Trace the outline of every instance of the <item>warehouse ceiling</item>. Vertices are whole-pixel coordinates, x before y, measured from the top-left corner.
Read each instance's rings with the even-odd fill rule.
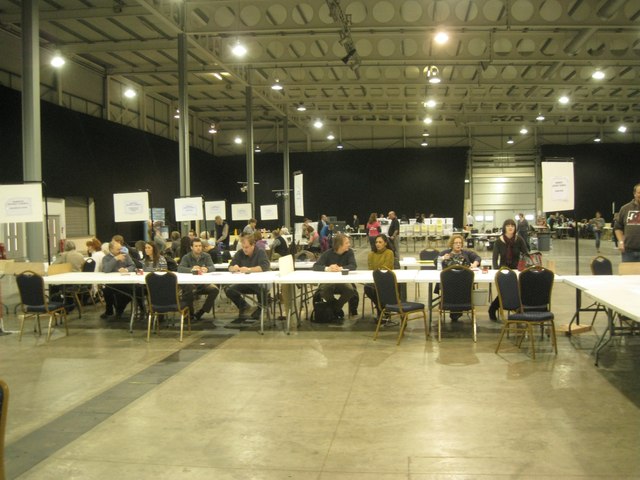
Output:
[[[282,149],[283,117],[288,117],[291,151],[327,150],[343,144],[345,149],[419,147],[423,142],[433,146],[472,146],[477,149],[505,148],[511,136],[515,147],[530,148],[549,143],[587,143],[600,136],[605,142],[637,142],[640,125],[640,4],[637,0],[249,0],[40,0],[40,36],[42,45],[151,95],[178,102],[178,35],[186,33],[188,105],[193,118],[216,125],[219,152],[232,153],[233,135],[243,132],[247,121],[246,94],[250,84],[254,139],[264,151]],[[0,0],[0,27],[18,36],[21,32],[19,0]],[[235,56],[231,49],[240,42],[248,49],[243,59]],[[443,30],[449,39],[441,45],[434,36]],[[278,92],[270,87],[276,81],[284,87]],[[312,124],[320,119],[325,125],[317,130]],[[442,80],[437,84],[428,82],[435,76]],[[625,134],[617,130],[622,124],[628,128]],[[604,78],[591,77],[598,69]],[[558,102],[565,95],[569,103]]]

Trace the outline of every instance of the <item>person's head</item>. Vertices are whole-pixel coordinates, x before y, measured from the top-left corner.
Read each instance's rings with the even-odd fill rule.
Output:
[[[257,220],[255,218],[251,218],[250,220],[249,218],[248,224],[255,228],[255,227],[257,224]]]
[[[514,220],[512,219],[506,219],[503,224],[502,229],[502,233],[508,237],[512,237],[514,234],[516,229],[516,225]]]
[[[218,214],[215,218],[215,223],[218,225],[222,225],[223,222],[221,216],[219,215]]]
[[[159,259],[159,254],[156,246],[154,242],[145,242],[144,247],[145,257],[151,259],[155,262]]]
[[[145,247],[146,242],[143,240],[137,240],[134,245],[136,250],[139,252],[143,252]]]
[[[389,247],[389,243],[388,238],[385,234],[381,234],[376,237],[375,242],[375,247],[377,252],[382,252],[388,248]]]
[[[109,252],[113,255],[115,256],[119,254],[122,247],[121,243],[115,240],[112,240],[109,244]]]
[[[273,239],[280,237],[281,234],[280,229],[275,229],[271,231],[271,235]]]
[[[101,249],[102,244],[101,243],[98,239],[94,237],[86,242],[87,251],[90,253],[100,251]]]
[[[75,243],[74,242],[70,240],[66,240],[65,242],[64,249],[65,252],[68,252],[76,249]]]
[[[453,234],[449,240],[448,245],[454,252],[458,253],[462,250],[464,243],[464,238],[463,236],[458,234]]]
[[[637,183],[634,187],[633,191],[634,195],[634,200],[637,202],[635,203],[640,203],[640,183]]]
[[[321,216],[321,220],[326,222],[328,219],[328,218],[326,214],[322,214]]]
[[[117,234],[112,237],[112,241],[117,241],[121,246],[126,244],[123,236]]]
[[[200,232],[200,238],[204,240],[207,240],[209,237],[209,232],[205,230]]]
[[[250,234],[243,234],[240,238],[240,245],[242,250],[244,254],[250,257],[253,255],[255,248],[256,243],[256,239],[254,235]]]
[[[188,237],[192,239],[195,238],[197,238],[197,235],[194,229],[190,229],[188,233]]]
[[[396,218],[396,214],[395,211],[390,211],[388,214],[388,218],[392,220]]]
[[[262,239],[262,234],[260,231],[256,230],[253,234],[253,239],[254,237],[255,242],[261,241]]]
[[[197,237],[191,240],[191,250],[194,255],[198,256],[202,253],[203,249],[203,245],[201,239]]]
[[[522,212],[518,214],[519,221],[520,220],[522,221],[525,220],[524,212],[523,214]]]
[[[172,241],[179,241],[181,237],[180,232],[176,231],[172,231],[170,237]]]
[[[306,225],[306,229],[308,234],[310,234],[314,232],[314,228],[310,225]]]
[[[340,255],[344,253],[349,250],[350,246],[350,241],[349,237],[343,234],[338,234],[333,236],[333,248],[336,253]]]
[[[374,213],[371,213],[369,219],[368,218],[368,223],[375,223],[377,220],[377,215],[374,211]]]
[[[601,217],[601,213],[600,211],[596,211],[595,214],[595,218],[599,218]]]

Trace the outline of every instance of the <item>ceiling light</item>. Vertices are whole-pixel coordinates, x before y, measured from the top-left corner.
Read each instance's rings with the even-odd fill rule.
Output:
[[[448,33],[442,31],[441,32],[437,32],[435,36],[434,37],[435,42],[439,44],[443,44],[447,42],[449,39]]]
[[[592,73],[592,78],[596,80],[601,80],[605,78],[605,74],[602,70],[598,69]]]
[[[50,62],[51,66],[58,68],[62,67],[66,62],[64,58],[59,52],[56,52],[52,58]]]
[[[237,57],[242,57],[246,55],[247,51],[246,47],[238,41],[233,45],[232,49],[232,53]]]
[[[512,137],[510,136],[509,135],[507,142],[505,143],[510,144],[514,144],[514,141]]]
[[[538,114],[538,116],[536,118],[537,121],[543,121],[545,120],[545,116],[541,114]]]
[[[254,148],[255,153],[260,153],[261,151],[261,149],[259,145],[256,145],[255,150]]]
[[[627,131],[627,127],[624,125],[620,125],[617,130],[621,133],[625,133]]]
[[[212,74],[214,75],[213,76],[217,79],[221,81],[223,80],[223,78],[221,74],[217,72],[216,72]]]
[[[470,183],[470,180],[467,178],[465,178],[464,183],[466,184]]]
[[[315,121],[313,125],[315,128],[319,129],[323,127],[323,122],[319,119]]]
[[[279,81],[279,79],[275,79],[275,82],[272,84],[271,89],[277,91],[281,91],[283,90],[283,86],[282,85]]]
[[[180,118],[180,114],[179,109],[176,109],[176,111],[174,115],[175,120],[176,119],[179,119]]]
[[[436,104],[437,104],[435,100],[428,100],[424,102],[424,106],[428,108],[432,108],[436,106]]]
[[[340,150],[342,150],[344,147],[342,143],[340,143],[342,142],[338,143],[336,148]]]
[[[520,134],[524,135],[528,133],[528,129],[526,127],[522,127],[520,130]]]
[[[429,131],[426,129],[425,129],[422,134],[423,137],[429,137],[430,135]]]
[[[238,137],[235,137],[234,139],[234,143],[240,145],[238,144],[242,144],[242,138]]]
[[[596,135],[593,140],[593,142],[598,143],[600,143],[602,140],[600,136],[598,135]]]
[[[422,121],[426,124],[430,124],[434,121],[433,120],[431,117],[424,117],[426,118]]]
[[[297,111],[302,112],[306,111],[306,106],[302,103],[301,103],[296,107]]]
[[[137,93],[136,92],[133,88],[127,88],[124,92],[124,96],[127,98],[132,98],[136,97]]]
[[[428,146],[428,142],[425,140],[424,139],[421,143],[421,146],[424,147]]]
[[[568,104],[570,100],[568,96],[564,95],[558,99],[559,103],[564,104]]]
[[[333,133],[329,133],[328,137],[327,135],[327,140],[334,140],[335,138],[334,134]]]
[[[217,129],[215,123],[212,123],[208,131],[211,134],[215,134],[217,133]]]

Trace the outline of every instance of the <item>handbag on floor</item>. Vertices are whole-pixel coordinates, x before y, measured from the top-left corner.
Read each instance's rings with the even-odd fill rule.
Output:
[[[336,319],[333,308],[333,306],[330,302],[320,301],[314,303],[313,311],[310,317],[310,322],[321,323],[330,323],[335,321]]]

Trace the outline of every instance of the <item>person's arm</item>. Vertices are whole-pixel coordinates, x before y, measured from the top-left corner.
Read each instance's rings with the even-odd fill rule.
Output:
[[[314,264],[312,268],[315,271],[325,271],[327,264],[326,264],[328,252],[332,251],[331,250],[327,250],[327,252],[322,253],[318,259]]]
[[[192,266],[190,261],[189,260],[189,255],[187,254],[182,257],[178,266],[178,272],[181,273],[191,273],[192,269]]]
[[[375,253],[374,252],[370,252],[368,253],[367,262],[368,268],[369,270],[373,270],[375,269],[374,260],[375,256],[374,258]]]
[[[469,262],[471,267],[476,267],[480,266],[482,258],[475,252],[467,249],[466,254],[467,252]]]
[[[130,255],[126,254],[124,254],[124,267],[123,267],[118,270],[123,271],[133,272],[135,270],[136,266],[133,261]]]
[[[352,249],[350,249],[342,255],[344,255],[344,258],[341,263],[341,267],[344,269],[353,270],[357,270],[357,265],[354,252]]]
[[[499,253],[500,247],[501,239],[499,236],[498,238],[494,244],[494,246],[492,258],[492,266],[495,271],[499,268],[498,258],[499,260],[500,252]]]
[[[252,267],[252,271],[262,272],[263,271],[270,271],[271,269],[269,260],[266,254],[265,250],[258,250],[257,264],[258,263],[256,267]]]
[[[202,255],[203,261],[203,271],[206,272],[210,272],[215,271],[215,268],[211,255],[207,253],[203,253]]]
[[[112,254],[108,254],[103,258],[102,263],[102,271],[108,273],[114,272],[116,270],[115,266],[116,266],[117,261],[113,255]]]
[[[393,270],[394,268],[394,254],[392,250],[391,249],[387,249],[384,254],[383,265],[384,268],[388,270]],[[355,259],[355,254],[354,256],[354,261]]]

